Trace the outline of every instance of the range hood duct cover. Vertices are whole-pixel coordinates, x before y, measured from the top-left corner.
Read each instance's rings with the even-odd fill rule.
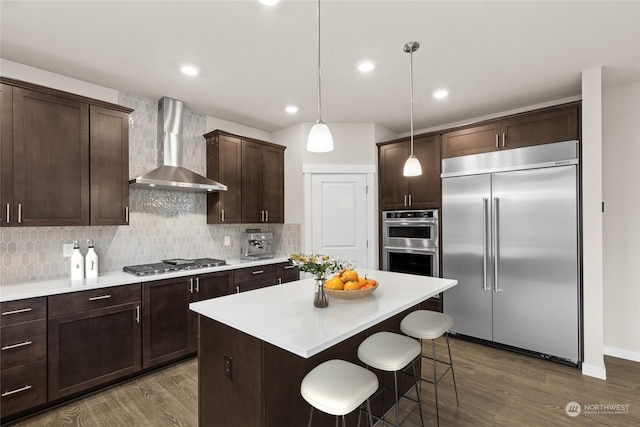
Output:
[[[158,104],[158,150],[157,155],[159,167],[134,179],[129,182],[132,188],[158,189],[180,191],[200,192],[227,191],[227,186],[217,182],[183,167],[183,124],[184,102],[166,97],[162,97]]]

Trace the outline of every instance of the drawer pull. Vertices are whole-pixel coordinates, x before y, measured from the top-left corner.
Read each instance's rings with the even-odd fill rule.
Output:
[[[284,269],[292,269],[296,267],[295,265],[288,265],[290,266],[285,266]]]
[[[109,294],[107,294],[105,295],[93,297],[91,297],[90,296],[89,301],[93,301],[105,299],[111,298],[111,295]]]
[[[32,344],[32,341],[25,341],[20,343],[9,345],[7,345],[2,347],[2,351],[27,346]]]
[[[19,309],[11,311],[3,312],[2,315],[9,315],[23,313],[31,311],[33,309],[30,307],[28,308]]]
[[[32,386],[28,385],[24,385],[26,386],[10,391],[3,392],[1,396],[4,397],[15,394],[21,392],[26,391],[32,388]]]
[[[258,271],[253,271],[252,273],[253,275],[260,274],[264,273],[264,270],[256,270]]]

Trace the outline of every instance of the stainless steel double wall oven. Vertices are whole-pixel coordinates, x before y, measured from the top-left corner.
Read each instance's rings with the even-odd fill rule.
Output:
[[[382,226],[382,270],[428,276],[439,277],[438,220],[438,210],[415,210],[411,211],[404,210],[400,211],[383,211]]]

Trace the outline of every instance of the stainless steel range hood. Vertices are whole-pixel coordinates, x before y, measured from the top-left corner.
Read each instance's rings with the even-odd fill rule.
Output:
[[[162,97],[158,104],[158,138],[157,155],[159,167],[128,182],[132,188],[158,189],[180,191],[201,192],[226,191],[228,186],[217,182],[183,167],[183,124],[184,102],[166,97]]]

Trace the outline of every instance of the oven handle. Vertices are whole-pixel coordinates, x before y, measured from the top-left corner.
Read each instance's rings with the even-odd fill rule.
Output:
[[[401,247],[383,246],[383,250],[387,252],[412,253],[416,252],[421,253],[429,253],[438,254],[438,247],[428,248],[421,248],[405,247]]]

